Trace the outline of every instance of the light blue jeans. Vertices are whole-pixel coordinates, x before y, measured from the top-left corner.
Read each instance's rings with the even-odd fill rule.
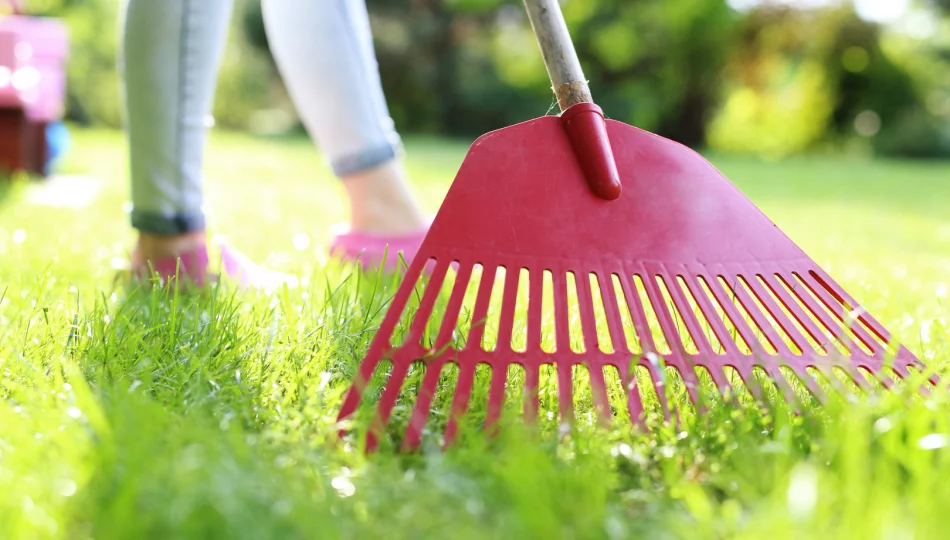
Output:
[[[227,35],[234,0],[125,0],[120,61],[126,102],[126,119],[130,148],[132,225],[141,231],[156,234],[175,234],[204,230],[202,167],[206,133],[216,87],[217,72]],[[261,0],[269,44],[280,73],[305,127],[328,159],[336,175],[340,177],[382,164],[395,158],[401,146],[383,94],[364,0]]]

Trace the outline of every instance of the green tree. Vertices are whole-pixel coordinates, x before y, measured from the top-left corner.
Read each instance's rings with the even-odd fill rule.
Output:
[[[724,106],[711,125],[711,144],[722,149],[780,155],[802,151],[817,145],[859,140],[879,154],[909,156],[940,156],[950,154],[950,143],[945,132],[946,118],[942,120],[926,106],[927,96],[944,81],[947,68],[932,54],[926,54],[927,47],[919,38],[909,41],[880,26],[860,19],[848,4],[835,9],[799,10],[769,6],[756,9],[746,15],[741,43],[727,70],[723,88],[727,96]]]

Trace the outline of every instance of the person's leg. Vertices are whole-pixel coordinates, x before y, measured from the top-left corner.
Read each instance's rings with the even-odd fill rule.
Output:
[[[269,45],[285,83],[306,128],[328,158],[335,174],[341,179],[349,196],[351,232],[399,239],[401,234],[409,243],[418,243],[428,224],[409,191],[406,173],[398,156],[402,145],[390,117],[380,81],[368,16],[363,0],[262,0],[262,7]]]
[[[202,177],[202,160],[219,63],[226,40],[233,0],[128,0],[122,22],[122,47],[120,62],[124,87],[130,154],[132,209],[132,226],[141,233],[136,248],[137,264],[181,255],[203,247],[206,241]]]

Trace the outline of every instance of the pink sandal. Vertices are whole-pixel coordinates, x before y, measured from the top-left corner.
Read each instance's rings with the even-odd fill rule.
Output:
[[[389,235],[354,232],[344,232],[335,236],[330,247],[330,254],[346,260],[359,262],[365,271],[378,268],[382,264],[384,271],[395,271],[400,265],[398,253],[401,253],[407,264],[411,264],[428,231],[429,227],[427,226],[418,231],[400,235]]]
[[[149,282],[156,277],[161,280],[162,285],[166,284],[177,278],[180,283],[187,283],[201,287],[214,278],[209,272],[209,257],[207,246],[203,245],[180,253],[177,257],[166,257],[146,262],[132,263],[132,273],[134,278],[144,283]]]
[[[382,262],[385,271],[394,271],[400,266],[398,253],[401,253],[407,264],[411,263],[428,231],[428,226],[416,232],[400,235],[381,235],[369,233],[345,232],[335,236],[330,247],[330,254],[346,260],[359,262],[365,270],[377,269]],[[188,283],[199,287],[218,281],[218,276],[211,271],[211,258],[208,245],[201,245],[178,255],[153,261],[149,264],[133,265],[132,274],[143,283],[156,276],[165,284],[176,278],[181,283]],[[232,246],[222,236],[211,239],[220,257],[220,272],[229,278],[238,282],[241,288],[272,288],[282,285],[297,286],[297,277],[264,268]]]
[[[180,283],[187,283],[201,287],[219,279],[211,270],[209,250],[207,245],[202,245],[183,252],[176,257],[168,257],[152,261],[150,265],[141,264],[133,266],[132,270],[135,277],[144,282],[156,275],[165,284],[177,277]],[[295,286],[298,280],[294,276],[267,269],[259,265],[231,245],[222,237],[215,237],[211,240],[216,247],[220,258],[220,272],[230,279],[237,281],[241,288],[271,288],[285,284]]]

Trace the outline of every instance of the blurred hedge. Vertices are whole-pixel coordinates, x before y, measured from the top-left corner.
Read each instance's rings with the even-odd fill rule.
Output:
[[[710,143],[719,148],[780,155],[822,146],[838,149],[863,143],[880,154],[919,157],[950,156],[950,74],[946,59],[942,59],[939,44],[883,31],[882,27],[860,20],[848,6],[819,11],[798,11],[786,8],[761,8],[744,18],[741,42],[727,69],[723,91],[726,96],[724,106],[710,126]],[[945,104],[933,105],[943,95]]]
[[[937,20],[937,30],[925,39],[883,29],[858,18],[849,6],[816,11],[799,11],[770,5],[740,14],[723,0],[562,0],[563,9],[595,98],[610,116],[694,146],[709,145],[720,149],[776,155],[822,148],[868,148],[882,154],[913,156],[950,155],[950,47],[947,20]],[[550,112],[554,105],[544,67],[519,0],[368,0],[382,77],[394,119],[401,131],[474,135]],[[267,50],[258,0],[236,0],[235,18],[220,78],[215,114],[218,126],[264,132],[279,131],[295,125],[295,118]],[[118,5],[116,0],[29,0],[31,11],[65,18],[72,34],[73,47],[69,67],[69,113],[72,120],[114,126],[122,125],[115,62]],[[948,10],[950,0],[931,0]]]
[[[482,0],[369,0],[381,73],[396,124],[405,130],[474,135],[546,113],[554,104],[543,62],[520,1]],[[718,78],[735,43],[741,17],[720,0],[568,0],[562,7],[596,100],[610,116],[667,135],[690,145],[703,143],[705,125],[717,103]]]

